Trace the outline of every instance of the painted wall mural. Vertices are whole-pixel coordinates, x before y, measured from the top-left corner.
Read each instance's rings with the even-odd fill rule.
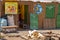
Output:
[[[35,13],[40,14],[42,11],[42,7],[39,3],[35,5],[34,9]]]
[[[5,14],[17,14],[18,12],[18,3],[16,2],[5,2]]]

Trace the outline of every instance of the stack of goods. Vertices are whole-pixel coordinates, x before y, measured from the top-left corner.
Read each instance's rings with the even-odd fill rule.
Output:
[[[36,30],[32,30],[34,31],[29,31],[29,32],[28,36],[33,39],[40,39],[38,38],[43,39],[46,38],[40,33]]]

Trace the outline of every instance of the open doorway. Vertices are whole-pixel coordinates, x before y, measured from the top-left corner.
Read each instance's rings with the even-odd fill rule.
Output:
[[[21,28],[27,28],[27,23],[28,11],[28,5],[20,5],[20,9],[18,10],[20,10],[19,19],[19,27]],[[24,26],[25,26],[26,27],[24,27]]]

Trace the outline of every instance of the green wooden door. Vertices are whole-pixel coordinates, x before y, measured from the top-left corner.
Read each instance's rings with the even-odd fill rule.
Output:
[[[24,5],[24,24],[27,24],[27,20],[28,10],[28,5]]]
[[[58,6],[58,15],[60,15],[60,3]]]
[[[53,4],[50,4],[46,5],[46,18],[53,18],[54,16],[55,10],[55,6]]]
[[[30,17],[30,29],[38,29],[38,15],[36,14],[32,14],[31,12]]]
[[[60,15],[57,15],[57,23],[56,21],[57,25],[57,28],[60,28]]]
[[[57,19],[56,21],[57,27],[58,28],[60,28],[60,3],[58,6],[58,12],[56,20]]]

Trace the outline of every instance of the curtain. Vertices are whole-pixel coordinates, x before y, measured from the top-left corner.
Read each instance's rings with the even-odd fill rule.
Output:
[[[8,20],[8,25],[10,26],[14,26],[15,25],[14,22],[14,16],[13,15],[9,15],[7,16]]]

